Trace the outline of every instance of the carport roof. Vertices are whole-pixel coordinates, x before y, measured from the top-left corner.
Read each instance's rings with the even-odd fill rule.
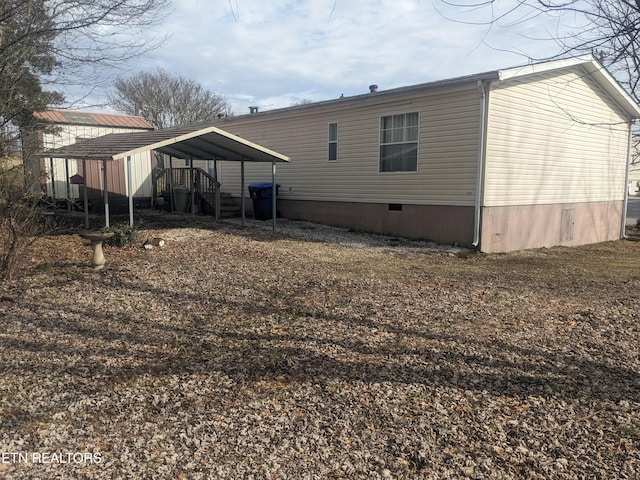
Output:
[[[178,127],[148,132],[114,133],[91,139],[82,140],[70,145],[45,151],[39,155],[46,157],[93,160],[115,160],[146,151],[153,150],[178,158],[188,159],[264,162],[290,162],[289,157],[212,126],[199,126]]]

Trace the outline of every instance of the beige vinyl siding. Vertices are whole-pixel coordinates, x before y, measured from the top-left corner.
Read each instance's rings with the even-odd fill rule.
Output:
[[[286,199],[351,202],[420,204],[469,206],[474,202],[479,129],[480,93],[475,85],[452,87],[386,96],[336,102],[326,105],[311,105],[294,109],[226,120],[220,124],[221,128],[291,157],[289,164],[277,164],[277,182],[281,185],[280,196]],[[417,172],[379,172],[380,120],[382,116],[418,111],[420,120]],[[223,191],[239,194],[239,166],[231,162],[221,162],[221,179]],[[246,183],[271,180],[271,165],[246,164]],[[338,161],[327,161],[328,138],[327,123],[338,123]]]
[[[625,174],[628,138],[628,120],[614,105],[589,76],[577,69],[561,74],[551,72],[528,81],[522,79],[493,85],[490,96],[484,202],[485,206],[543,204],[619,200],[623,198],[625,189]]]
[[[152,165],[150,152],[143,152],[131,156],[132,187],[133,189],[133,197],[152,197],[153,193]],[[128,182],[127,178],[128,174],[126,159],[122,159],[126,195],[128,195]]]

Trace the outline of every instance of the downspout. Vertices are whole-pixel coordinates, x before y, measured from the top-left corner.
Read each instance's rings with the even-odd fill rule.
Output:
[[[628,193],[630,172],[630,168],[632,157],[632,141],[633,137],[632,132],[633,120],[629,121],[628,140],[628,145],[626,167],[624,189],[623,213],[622,218],[621,230],[620,239],[627,239],[626,232],[627,209],[628,207]]]
[[[480,132],[479,139],[477,164],[476,187],[475,209],[474,216],[474,237],[472,245],[474,248],[478,248],[480,244],[481,218],[484,181],[484,174],[486,150],[485,151],[486,141],[487,107],[487,96],[486,85],[482,80],[478,80],[478,87],[482,95],[481,104]]]

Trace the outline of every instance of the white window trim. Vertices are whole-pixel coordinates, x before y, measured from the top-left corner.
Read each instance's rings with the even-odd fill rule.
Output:
[[[339,135],[338,122],[329,122],[327,125],[327,161],[332,162],[338,162],[338,145]],[[330,131],[331,125],[335,125],[336,131],[336,139],[332,141],[330,135]],[[335,160],[330,158],[330,148],[332,144],[335,144],[336,148],[335,156]]]
[[[379,116],[378,123],[378,173],[384,175],[405,174],[416,174],[419,172],[420,146],[420,138],[421,114],[419,110],[415,111],[404,111],[385,114]],[[393,144],[391,143],[384,144],[381,142],[382,122],[382,118],[403,114],[405,115],[415,113],[418,115],[418,133],[416,143],[417,146],[416,151],[416,170],[400,171],[391,171],[387,172],[381,170],[381,146]],[[401,144],[408,143],[410,142],[401,142]]]

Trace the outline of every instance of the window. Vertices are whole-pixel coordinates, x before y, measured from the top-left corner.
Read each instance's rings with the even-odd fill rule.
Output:
[[[338,132],[338,123],[329,123],[328,128],[328,161],[337,161]]]
[[[382,117],[380,131],[380,172],[410,172],[417,171],[418,132],[419,118],[418,112],[400,114]]]

